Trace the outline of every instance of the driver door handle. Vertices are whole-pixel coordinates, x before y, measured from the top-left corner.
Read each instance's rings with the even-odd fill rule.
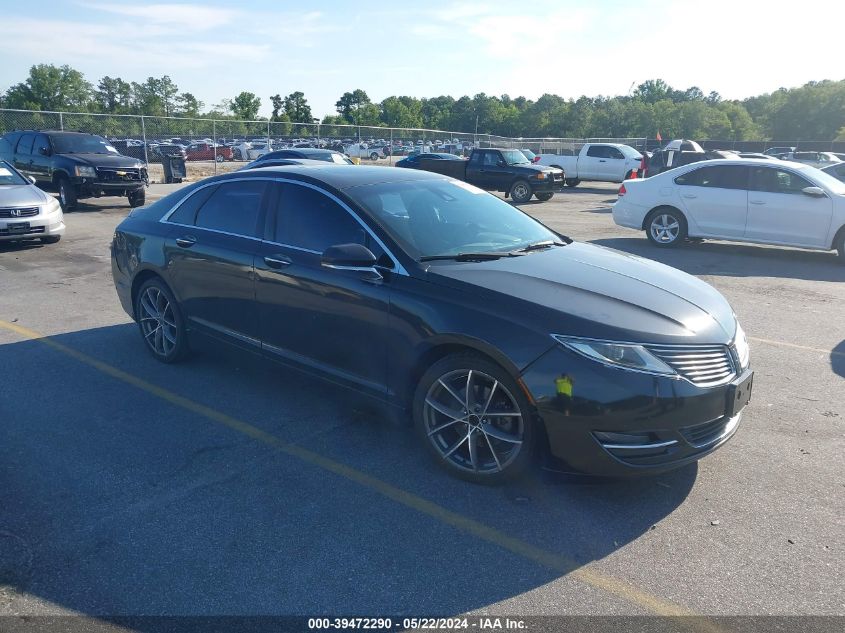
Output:
[[[749,200],[750,205],[751,204],[760,205],[764,205],[765,203],[764,201],[760,200]]]
[[[292,264],[292,260],[286,256],[280,255],[273,256],[268,256],[264,257],[264,261],[267,266],[271,268],[276,270],[281,269]]]
[[[683,194],[683,197],[689,199],[694,199],[698,197],[694,194]]]
[[[185,236],[176,239],[176,245],[182,248],[189,248],[193,246],[197,241],[196,237],[192,236]]]

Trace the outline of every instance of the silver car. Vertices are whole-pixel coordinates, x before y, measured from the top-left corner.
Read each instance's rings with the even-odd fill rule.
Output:
[[[65,231],[62,211],[58,200],[35,186],[34,182],[22,175],[6,162],[0,160],[0,241],[39,239],[45,243],[55,243],[60,240]]]

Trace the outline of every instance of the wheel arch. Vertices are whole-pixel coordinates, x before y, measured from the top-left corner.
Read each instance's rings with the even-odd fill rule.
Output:
[[[59,180],[62,178],[66,178],[70,179],[70,174],[63,168],[58,168],[53,171],[52,176],[52,180],[53,184],[58,185]]]
[[[645,215],[642,222],[641,230],[647,230],[647,223],[650,217],[656,212],[662,209],[668,209],[676,212],[681,215],[683,219],[689,227],[689,220],[685,213],[680,209],[676,206],[667,204],[662,204],[664,205],[659,205],[649,210]]]
[[[173,290],[164,278],[157,270],[146,268],[136,272],[132,280],[130,291],[133,318],[137,321],[136,306],[137,294],[143,284],[149,280],[155,278],[159,279],[168,289],[173,294]]]
[[[840,240],[845,234],[845,224],[843,224],[837,231],[834,235],[830,246],[831,250],[837,249]]]

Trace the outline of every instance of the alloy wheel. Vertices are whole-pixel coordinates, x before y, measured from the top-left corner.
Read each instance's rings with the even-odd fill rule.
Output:
[[[172,306],[163,292],[158,288],[151,286],[145,290],[139,302],[140,310],[140,323],[144,339],[156,355],[166,357],[170,355],[177,346],[177,326]]]
[[[650,225],[650,230],[652,238],[657,242],[664,243],[671,243],[677,240],[680,230],[680,224],[676,217],[669,214],[661,214],[654,217]]]
[[[460,369],[446,373],[433,383],[426,396],[423,406],[423,420],[426,436],[442,459],[459,469],[472,473],[484,475],[503,471],[516,459],[522,448],[524,436],[524,420],[516,400],[505,386],[492,376],[477,370]]]

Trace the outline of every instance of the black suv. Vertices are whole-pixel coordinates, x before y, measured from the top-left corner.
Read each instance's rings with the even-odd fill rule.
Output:
[[[105,196],[126,196],[131,207],[143,206],[145,199],[145,189],[149,182],[146,166],[142,161],[122,155],[102,137],[86,133],[44,130],[46,131],[13,131],[0,138],[0,158],[14,165],[20,172],[35,179],[39,186],[59,192],[61,205],[64,211],[73,210],[78,199]]]

